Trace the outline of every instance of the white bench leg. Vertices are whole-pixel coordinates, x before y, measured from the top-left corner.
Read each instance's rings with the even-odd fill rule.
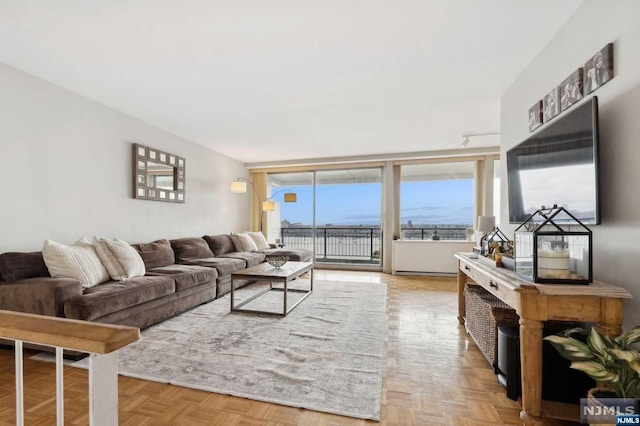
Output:
[[[63,349],[59,347],[56,347],[56,390],[57,412],[57,426],[64,426],[64,391],[63,368],[64,367],[63,360]]]
[[[23,373],[23,342],[19,340],[15,340],[15,377],[16,381],[15,385],[16,389],[16,393],[15,397],[16,401],[16,426],[24,426],[24,404]]]
[[[109,353],[101,355],[95,354],[91,354],[89,360],[89,422],[90,426],[118,426],[118,380],[117,351]]]

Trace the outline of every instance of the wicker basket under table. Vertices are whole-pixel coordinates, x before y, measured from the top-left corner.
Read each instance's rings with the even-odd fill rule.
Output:
[[[519,317],[514,309],[480,286],[465,284],[465,323],[468,334],[472,337],[489,362],[495,369],[497,368],[498,340],[498,326],[504,325],[517,327],[519,324]]]

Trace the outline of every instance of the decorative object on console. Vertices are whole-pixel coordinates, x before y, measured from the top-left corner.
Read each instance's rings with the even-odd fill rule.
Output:
[[[539,99],[529,110],[529,130],[530,132],[539,127],[543,122],[543,101]]]
[[[272,266],[277,269],[281,267],[289,260],[289,256],[271,255],[267,255],[266,258],[267,263],[268,263]]]
[[[583,97],[583,69],[579,68],[568,77],[561,83],[561,110],[564,111],[577,102]]]
[[[560,97],[560,87],[556,86],[547,94],[543,98],[543,122],[546,123],[550,121],[554,117],[558,115],[560,111],[559,101]]]
[[[475,239],[477,243],[478,250],[475,251],[479,253],[480,251],[479,249],[481,240],[484,235],[489,232],[495,228],[495,216],[479,216],[477,222],[477,227],[475,233]]]
[[[184,158],[139,144],[133,143],[133,198],[168,202],[185,203],[185,168],[186,162]]]
[[[501,266],[502,254],[508,251],[510,242],[504,233],[496,226],[494,229],[483,236],[480,243],[481,253],[479,258],[485,257],[494,261],[496,266]]]
[[[584,79],[584,91],[585,95],[592,92],[613,78],[613,44],[609,43],[586,62],[584,68],[585,72]]]
[[[515,230],[515,272],[523,276],[530,281],[540,283],[587,284],[592,282],[592,233],[588,228],[564,208],[555,205],[551,208],[542,207],[534,213]],[[581,227],[582,231],[571,231],[560,226],[568,222],[574,223]]]

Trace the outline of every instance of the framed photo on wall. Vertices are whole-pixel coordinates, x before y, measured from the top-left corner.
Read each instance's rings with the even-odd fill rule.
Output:
[[[583,95],[583,69],[579,68],[568,77],[561,83],[561,110],[563,111],[567,109],[572,105],[582,99]]]
[[[543,98],[543,122],[546,123],[559,114],[560,110],[559,106],[560,90],[559,86],[556,86],[547,94]]]
[[[613,78],[613,44],[609,43],[586,62],[584,68],[585,72],[584,77],[584,91],[585,95],[592,92]]]
[[[543,120],[542,111],[542,100],[538,100],[529,110],[529,131],[532,131],[541,125]]]

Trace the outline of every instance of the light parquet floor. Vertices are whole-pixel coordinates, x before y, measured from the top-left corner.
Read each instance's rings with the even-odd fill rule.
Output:
[[[449,425],[458,426],[519,425],[519,403],[509,400],[485,358],[457,321],[457,303],[454,280],[449,278],[405,277],[369,272],[325,271],[317,270],[315,278],[347,281],[383,282],[388,285],[388,302],[389,330],[382,393],[381,419],[379,423],[189,389],[125,377],[119,377],[119,425],[129,426],[158,425],[192,425],[251,426],[303,425],[315,426],[336,425]],[[55,365],[25,359],[25,425],[55,425]],[[65,425],[88,425],[87,375],[85,370],[65,367]],[[0,349],[0,426],[15,425],[14,369],[13,351]],[[575,424],[549,420],[544,423],[555,426]]]

